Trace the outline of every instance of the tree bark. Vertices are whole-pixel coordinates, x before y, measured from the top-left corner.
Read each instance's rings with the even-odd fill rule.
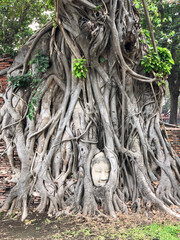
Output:
[[[179,67],[175,65],[172,69],[171,74],[168,78],[169,87],[170,95],[170,119],[169,123],[177,125],[177,121],[178,107],[178,100],[180,92],[180,76],[178,68]],[[174,45],[172,51],[172,56],[175,61],[176,58],[176,50]]]
[[[170,95],[170,118],[169,122],[170,124],[174,124],[177,125],[177,121],[178,107],[178,102],[179,92],[172,91]]]
[[[164,95],[163,86],[158,86],[156,79],[142,74],[140,59],[146,54],[148,47],[144,42],[139,23],[139,18],[132,2],[128,0],[106,0],[100,2],[95,0],[89,1],[85,0],[71,1],[56,1],[56,24],[48,23],[28,41],[15,60],[14,66],[9,70],[9,76],[26,76],[30,74],[30,83],[25,87],[21,86],[13,87],[10,83],[4,96],[5,103],[0,113],[2,136],[7,146],[11,146],[8,159],[12,161],[12,147],[16,147],[21,164],[20,174],[16,186],[12,189],[6,202],[0,211],[12,211],[14,207],[22,207],[22,221],[27,216],[29,199],[35,195],[40,195],[40,201],[36,211],[41,212],[47,210],[49,214],[59,216],[60,214],[81,213],[85,215],[106,214],[116,218],[118,212],[127,213],[129,203],[132,210],[148,206],[157,207],[176,217],[180,217],[176,208],[180,203],[180,159],[172,151],[160,127],[159,120],[160,116],[159,111]],[[46,72],[37,70],[42,63],[37,62],[32,64],[38,52],[41,48],[41,56],[49,56],[50,62]],[[76,78],[73,72],[74,61],[79,77],[87,67],[86,76]],[[83,68],[79,67],[79,61],[83,57],[86,61]],[[167,205],[175,205],[173,211]],[[97,171],[94,176],[93,167]]]

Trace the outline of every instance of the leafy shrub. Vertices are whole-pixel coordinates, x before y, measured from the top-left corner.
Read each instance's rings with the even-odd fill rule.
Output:
[[[81,79],[86,78],[86,72],[88,71],[86,67],[85,68],[86,59],[81,58],[79,59],[74,59],[73,62],[73,72],[75,77]]]
[[[14,77],[14,76],[9,77],[8,79],[9,83],[10,81],[12,86],[13,86],[13,90],[14,89],[18,87],[25,87],[29,86],[32,80],[32,76],[28,74],[30,73],[29,72],[23,75],[19,75]]]
[[[164,80],[165,77],[171,72],[172,66],[174,63],[174,59],[173,61],[171,53],[167,48],[157,47],[158,53],[154,52],[153,46],[152,48],[151,46],[146,56],[143,57],[143,59],[141,59],[141,64],[145,73],[151,73],[152,71],[155,73],[156,73],[158,80]]]
[[[39,51],[35,56],[35,58],[29,62],[30,65],[35,64],[36,64],[35,68],[35,72],[33,75],[30,69],[26,74],[20,75],[13,77],[14,76],[9,77],[8,81],[10,82],[14,90],[15,89],[18,87],[28,87],[28,85],[31,89],[31,97],[28,103],[28,106],[29,110],[27,115],[27,119],[28,118],[31,120],[35,118],[35,112],[37,105],[37,101],[40,101],[40,96],[41,92],[40,90],[41,80],[40,76],[41,74],[46,72],[47,68],[48,68],[50,63],[49,56],[47,56],[41,53],[41,51]]]
[[[28,63],[33,64],[37,64],[37,73],[45,73],[47,69],[49,66],[49,56],[42,54],[40,50],[35,56],[35,58]]]

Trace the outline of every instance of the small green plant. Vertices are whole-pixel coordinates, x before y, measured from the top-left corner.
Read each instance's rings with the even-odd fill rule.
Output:
[[[86,78],[86,72],[88,71],[85,65],[86,61],[86,59],[81,58],[79,59],[74,59],[73,62],[73,72],[75,77],[81,79]]]
[[[98,236],[98,240],[105,240],[105,237],[100,235]]]
[[[49,56],[47,56],[41,53],[41,51],[39,51],[35,56],[35,58],[28,63],[31,65],[35,64],[35,70],[33,75],[31,70],[29,70],[26,74],[15,76],[16,77],[11,76],[8,80],[11,84],[14,90],[15,89],[18,87],[30,87],[31,89],[31,95],[30,99],[28,103],[28,107],[29,109],[28,113],[26,117],[30,119],[31,120],[35,118],[35,111],[38,104],[36,103],[41,100],[40,99],[41,91],[40,92],[41,78],[41,74],[46,72],[46,71],[49,66],[50,61],[49,60]]]
[[[54,239],[62,239],[62,236],[58,233],[54,235],[51,237]]]
[[[28,104],[29,110],[27,115],[27,119],[28,118],[31,120],[35,118],[35,111],[38,104],[36,103],[41,100],[40,99],[41,92],[40,90],[41,80],[40,76],[41,74],[46,72],[46,71],[49,66],[50,60],[49,61],[49,56],[42,54],[40,50],[35,56],[35,58],[28,63],[31,64],[36,64],[35,70],[35,74],[34,72],[33,76],[31,72],[30,73],[31,76],[32,75],[32,82],[31,80],[30,86],[32,90],[31,96],[30,100]]]
[[[35,56],[35,58],[28,63],[31,64],[37,64],[36,70],[37,68],[37,73],[45,73],[47,69],[49,66],[49,56],[42,54],[42,53],[40,50]]]
[[[105,61],[105,58],[102,56],[99,57],[99,62],[102,63],[106,62]]]
[[[14,77],[14,76],[9,77],[7,81],[10,82],[11,82],[11,84],[13,88],[14,89],[18,87],[25,87],[29,86],[32,80],[32,76],[28,73],[30,72],[27,73],[23,75],[19,75]]]
[[[100,7],[102,7],[102,5],[97,6],[94,10],[96,11],[99,10]]]
[[[170,52],[167,48],[157,47],[158,53],[154,52],[154,50],[151,46],[146,56],[145,55],[141,61],[141,64],[145,73],[151,73],[152,71],[156,73],[157,78],[159,82],[158,85],[160,85],[165,82],[164,81],[164,80],[169,73],[170,75],[170,72],[174,63],[174,61]]]

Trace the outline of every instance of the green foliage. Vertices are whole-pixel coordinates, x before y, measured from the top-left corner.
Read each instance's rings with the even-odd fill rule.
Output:
[[[161,68],[163,73],[166,74],[170,74],[170,71],[172,67],[173,64],[174,66],[174,61],[172,57],[171,53],[167,48],[157,47],[158,53],[161,63],[162,67]]]
[[[153,46],[152,48],[151,46],[146,56],[145,55],[141,61],[141,64],[145,73],[151,73],[152,71],[156,73],[158,80],[161,80],[161,83],[163,83],[163,80],[170,72],[174,63],[174,61],[170,52],[167,48],[157,47],[158,53],[154,52]],[[159,84],[160,86],[160,83]]]
[[[122,226],[122,221],[120,225],[116,222],[117,223],[113,225],[111,222],[111,226],[107,224],[102,225],[98,228],[96,227],[97,223],[95,226],[90,225],[88,228],[83,223],[80,228],[81,229],[74,228],[70,228],[70,229],[60,233],[55,233],[57,234],[52,235],[52,239],[77,239],[77,237],[81,238],[82,239],[89,239],[91,235],[91,238],[92,236],[94,240],[100,240],[111,239],[118,240],[116,239],[125,240],[131,239],[136,240],[171,240],[177,240],[180,238],[178,237],[180,230],[180,225],[178,224],[175,225],[166,223],[162,224],[158,223],[153,223],[149,225],[143,225],[135,227],[131,227],[128,223],[128,221],[124,222],[124,226]]]
[[[15,57],[17,54],[17,50],[13,48],[15,47],[9,45],[9,44],[8,44],[5,43],[1,45],[0,43],[0,56],[6,55],[10,55],[11,57]]]
[[[96,11],[99,10],[100,7],[102,7],[102,5],[97,6],[94,10]]]
[[[73,62],[73,72],[75,77],[81,79],[86,78],[86,72],[88,71],[85,65],[86,61],[86,59],[81,58],[79,59],[74,59]]]
[[[28,103],[28,106],[29,110],[27,115],[27,119],[28,118],[31,120],[35,118],[35,113],[37,105],[37,102],[40,101],[40,97],[41,93],[40,88],[41,82],[41,78],[40,76],[43,72],[44,74],[49,66],[50,61],[48,56],[41,53],[41,51],[39,51],[35,56],[35,58],[29,62],[30,65],[35,64],[35,70],[33,75],[30,69],[26,74],[20,75],[15,77],[11,76],[8,80],[11,84],[14,90],[15,89],[18,87],[30,87],[31,89],[31,97]]]
[[[53,8],[54,6],[54,0],[48,0],[46,1],[48,6],[50,7],[48,8]]]
[[[37,73],[45,73],[47,69],[49,66],[49,56],[42,54],[40,50],[35,56],[35,58],[28,63],[33,64],[37,64]]]
[[[25,73],[27,74],[16,76],[17,77],[12,76],[8,78],[8,82],[11,82],[11,85],[13,86],[13,90],[14,89],[18,87],[25,87],[29,86],[31,81],[32,81],[32,76],[29,75],[29,73]]]
[[[35,58],[28,63],[33,64],[35,64],[36,68],[35,69],[35,74],[33,74],[32,79],[30,86],[32,90],[31,97],[31,98],[28,104],[29,109],[27,117],[31,120],[35,118],[35,112],[37,105],[37,101],[40,101],[41,90],[40,92],[41,79],[40,76],[43,72],[44,74],[49,66],[50,62],[49,56],[42,54],[40,50],[35,56]]]
[[[28,113],[26,117],[30,119],[31,120],[35,118],[35,113],[37,105],[38,106],[37,102],[40,101],[40,97],[41,91],[40,92],[41,79],[36,76],[35,75],[32,79],[30,86],[32,90],[31,95],[31,97],[28,103],[28,107],[29,109]]]
[[[174,94],[178,94],[180,86],[180,67],[179,69],[180,63],[180,8],[180,4],[178,0],[160,0],[162,1],[157,0],[151,1],[153,0],[146,0],[149,13],[153,27],[154,31],[155,38],[158,45],[162,47],[166,47],[170,50],[175,63],[172,68],[171,73],[167,80],[168,80],[171,97],[172,100]],[[142,0],[134,0],[135,6],[139,11],[141,23],[142,28],[146,36],[146,39],[149,45],[151,42],[149,31],[142,4]],[[171,108],[173,108],[173,101],[171,101]],[[178,105],[180,106],[180,102]]]
[[[161,47],[161,45],[168,47],[170,49],[179,38],[180,34],[178,24],[179,26],[180,16],[180,5],[177,1],[169,0],[165,0],[161,1],[157,0],[152,1],[150,0],[146,0],[150,17],[154,30],[155,38],[157,39],[158,43]],[[135,5],[136,7],[139,11],[141,19],[141,23],[143,30],[146,29],[148,33],[149,31],[143,8],[142,1],[140,0],[134,0]],[[150,36],[147,37],[150,38]]]
[[[101,56],[99,59],[100,62],[103,63],[105,62],[105,58]]]
[[[180,27],[179,29],[180,23],[180,5],[178,1],[176,0],[161,0],[163,1],[156,0],[152,1],[150,0],[146,0],[150,16],[154,31],[154,34],[157,42],[159,46],[168,48],[171,52],[175,63],[172,69],[172,72],[175,72],[174,84],[178,85],[179,80],[180,82],[180,78],[178,77],[180,69],[179,67],[180,63]],[[139,11],[141,21],[142,31],[146,36],[146,39],[147,41],[149,45],[151,41],[148,27],[144,12],[143,6],[141,0],[134,0],[135,5],[136,7]]]
[[[55,19],[55,14],[52,14],[51,17],[52,22],[54,27],[57,28],[58,26],[58,25]]]
[[[124,234],[123,234],[121,239],[127,239],[130,237],[135,240],[144,239],[150,239],[169,240],[177,240],[179,239],[178,236],[180,229],[180,227],[178,226],[174,226],[171,224],[167,225],[163,225],[154,223],[149,226],[139,227],[134,228],[136,229],[131,229],[128,233]]]
[[[9,55],[14,56],[16,53],[18,48],[24,44],[33,33],[33,31],[30,26],[34,22],[38,23],[40,27],[47,22],[48,15],[47,10],[52,10],[49,5],[43,1],[39,0],[31,0],[33,1],[27,0],[2,0],[0,3],[0,55]]]

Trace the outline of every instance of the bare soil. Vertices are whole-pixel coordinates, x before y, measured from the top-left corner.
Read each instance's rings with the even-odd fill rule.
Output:
[[[127,230],[138,226],[142,226],[149,225],[156,222],[162,224],[168,223],[179,224],[179,221],[176,219],[166,215],[165,213],[152,211],[152,212],[141,214],[123,215],[119,215],[117,219],[105,218],[100,217],[92,218],[85,217],[79,216],[62,216],[57,219],[51,218],[44,214],[37,214],[32,212],[27,219],[23,222],[20,221],[20,216],[17,211],[11,218],[7,218],[4,214],[0,216],[0,240],[9,240],[11,239],[16,240],[25,239],[29,240],[36,239],[42,240],[61,239],[75,239],[79,240],[86,239],[108,240],[115,239],[121,239],[120,235],[115,234],[121,230]]]

